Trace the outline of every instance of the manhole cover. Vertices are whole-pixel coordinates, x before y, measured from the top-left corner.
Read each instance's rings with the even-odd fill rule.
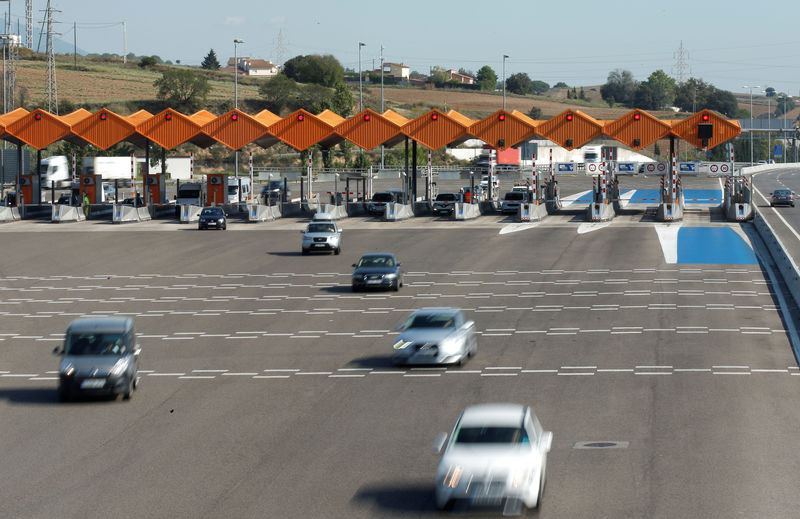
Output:
[[[583,441],[579,442],[576,442],[573,446],[574,449],[623,449],[628,448],[630,442],[626,441]]]

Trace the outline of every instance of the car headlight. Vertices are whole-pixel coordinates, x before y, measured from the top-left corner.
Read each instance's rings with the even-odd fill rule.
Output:
[[[122,375],[125,370],[126,366],[126,363],[124,359],[119,359],[116,363],[110,372],[112,376],[118,376]]]
[[[442,485],[447,488],[457,488],[464,470],[459,466],[450,466],[445,476],[442,481]]]
[[[393,348],[396,350],[401,350],[406,348],[412,344],[413,344],[413,341],[407,341],[403,339],[400,339],[393,344]]]
[[[71,376],[73,375],[75,371],[75,367],[72,363],[68,363],[68,364],[61,366],[61,374],[62,374],[66,376]]]
[[[218,223],[223,223],[224,221],[224,219],[220,218],[219,220],[218,218]]]
[[[395,273],[389,273],[385,274],[385,277],[389,279],[393,279],[397,277],[397,274]]]

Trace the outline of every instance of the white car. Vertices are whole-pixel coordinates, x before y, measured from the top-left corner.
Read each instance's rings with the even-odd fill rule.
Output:
[[[552,444],[552,432],[544,431],[537,417],[528,405],[506,404],[481,404],[466,408],[459,417],[448,440],[446,433],[440,433],[435,449],[440,452],[444,446],[444,452],[436,474],[435,499],[438,509],[444,509],[455,500],[464,499],[477,504],[500,504],[504,501],[517,500],[529,508],[539,507],[546,482],[546,458]]]
[[[397,365],[420,364],[454,364],[461,365],[477,353],[477,341],[474,321],[467,320],[463,311],[457,308],[433,307],[420,309],[414,312],[405,323],[396,327],[400,332],[393,344],[392,362]]]

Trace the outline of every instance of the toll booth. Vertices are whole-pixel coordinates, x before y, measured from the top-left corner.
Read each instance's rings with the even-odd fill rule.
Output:
[[[28,204],[41,204],[41,192],[39,182],[39,174],[24,174],[26,175],[21,175],[19,180],[21,195],[21,203]]]
[[[103,202],[102,191],[102,176],[98,174],[79,174],[80,200],[84,199],[82,194],[86,193],[91,204],[100,204]]]
[[[147,191],[149,203],[159,205],[168,203],[166,196],[166,191],[165,174],[152,174],[152,173],[147,176]]]
[[[207,174],[207,203],[211,206],[223,205],[227,203],[227,175],[223,174]]]

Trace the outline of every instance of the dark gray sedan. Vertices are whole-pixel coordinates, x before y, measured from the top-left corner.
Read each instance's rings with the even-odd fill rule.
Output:
[[[794,194],[791,190],[787,189],[776,189],[771,195],[770,201],[770,205],[773,207],[779,205],[788,205],[792,207],[796,206],[795,205],[795,199]]]
[[[368,288],[385,288],[397,291],[403,284],[403,279],[402,264],[390,253],[370,253],[362,256],[358,263],[353,264],[354,270],[352,277],[352,290],[356,291]]]
[[[224,230],[227,228],[227,216],[221,207],[204,207],[199,216],[198,225],[198,229],[202,230],[211,227]]]

